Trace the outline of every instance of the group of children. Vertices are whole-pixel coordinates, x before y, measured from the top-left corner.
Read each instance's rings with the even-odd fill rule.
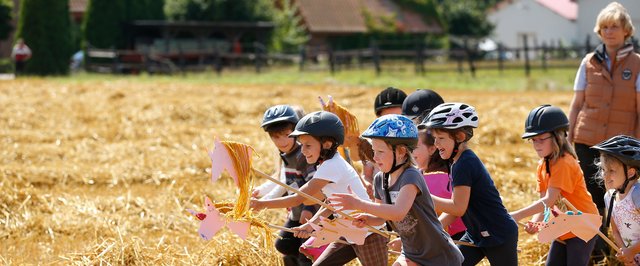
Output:
[[[254,190],[250,205],[255,210],[270,208],[289,208],[289,215],[285,226],[295,233],[281,232],[275,246],[283,255],[285,265],[342,265],[356,258],[364,265],[388,265],[388,247],[400,246],[401,253],[392,265],[474,265],[486,257],[492,265],[518,265],[518,221],[533,215],[530,222],[525,224],[524,231],[534,234],[538,229],[533,222],[541,221],[545,208],[553,206],[563,197],[584,213],[599,214],[585,184],[575,153],[566,136],[569,124],[566,115],[557,107],[545,105],[534,108],[527,117],[522,138],[529,140],[540,159],[537,171],[539,200],[520,210],[508,212],[488,171],[468,143],[479,123],[479,116],[474,107],[464,103],[445,103],[441,96],[431,90],[418,90],[409,96],[396,88],[388,88],[379,94],[374,104],[377,117],[361,135],[371,146],[372,154],[363,159],[363,178],[337,151],[345,140],[344,126],[336,114],[320,111],[301,116],[291,106],[280,105],[269,108],[264,115],[262,126],[280,152],[281,160],[279,174],[281,180],[307,194],[327,202],[354,218],[353,224],[359,227],[372,226],[377,229],[391,228],[400,237],[391,241],[381,234],[369,233],[363,245],[339,241],[331,243],[312,262],[298,251],[313,232],[310,223],[318,224],[320,217],[334,218],[340,216],[326,208],[318,206],[303,196],[266,183]],[[640,141],[629,136],[617,136],[593,147],[601,152],[599,165],[606,188],[615,192],[606,194],[614,239],[619,246],[618,259],[628,265],[640,265],[640,186],[637,181],[640,174]],[[569,232],[552,243],[546,265],[586,265],[597,236],[585,242]],[[366,192],[368,184],[373,186],[373,198]]]

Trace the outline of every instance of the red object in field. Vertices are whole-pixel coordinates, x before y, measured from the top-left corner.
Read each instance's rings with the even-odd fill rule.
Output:
[[[198,213],[195,215],[197,219],[201,220],[201,221],[205,219],[207,215],[203,213]]]

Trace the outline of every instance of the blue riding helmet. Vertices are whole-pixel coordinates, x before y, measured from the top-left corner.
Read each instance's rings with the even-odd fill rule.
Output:
[[[366,138],[375,138],[382,139],[392,145],[397,145],[402,144],[407,145],[410,149],[414,149],[417,144],[418,138],[418,132],[417,128],[410,119],[404,116],[395,114],[388,114],[390,115],[385,115],[378,118],[362,133],[361,137]]]

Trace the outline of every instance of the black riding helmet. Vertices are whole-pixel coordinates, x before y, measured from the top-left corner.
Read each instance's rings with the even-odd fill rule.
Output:
[[[619,160],[624,164],[628,166],[638,168],[640,171],[640,141],[632,137],[624,135],[619,135],[611,138],[593,146],[591,148],[610,155],[613,156]]]
[[[288,137],[296,137],[302,135],[310,135],[318,138],[331,137],[336,140],[336,146],[344,144],[344,127],[339,117],[332,113],[324,111],[319,111],[308,114],[298,121],[294,131]]]
[[[428,89],[419,89],[409,95],[404,101],[402,105],[402,115],[408,116],[412,120],[416,118],[426,116],[430,110],[434,108],[440,104],[445,103],[443,99],[439,94],[432,90]]]
[[[287,105],[277,105],[269,108],[265,111],[262,122],[261,126],[266,132],[269,127],[279,123],[286,122],[296,125],[299,119],[294,109]]]
[[[568,129],[569,125],[568,119],[564,112],[559,108],[554,106],[548,105],[542,105],[533,109],[529,114],[525,122],[525,132],[522,136],[523,139],[529,138],[548,132],[553,132],[559,129]]]
[[[405,92],[396,88],[392,87],[388,87],[388,88],[382,91],[377,95],[374,103],[374,107],[376,115],[379,116],[382,109],[393,107],[401,107],[403,104],[403,102],[407,96]]]

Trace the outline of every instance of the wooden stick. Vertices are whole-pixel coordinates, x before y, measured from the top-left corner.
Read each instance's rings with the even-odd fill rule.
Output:
[[[290,186],[284,183],[279,180],[268,175],[254,168],[252,170],[259,175],[287,189],[294,192],[303,197],[314,202],[315,203],[320,205],[331,211],[339,214],[342,216],[351,220],[356,220],[353,217],[345,213],[340,210],[338,210],[322,201],[308,194]],[[384,232],[369,225],[366,225],[369,231],[377,233],[387,238],[390,238],[390,234],[388,232]]]
[[[295,231],[290,228],[288,228],[281,226],[271,224],[267,224],[269,227],[283,231],[291,233],[295,233]],[[348,242],[341,239],[338,239],[334,242],[349,245],[351,245],[351,243],[348,243]],[[388,253],[396,255],[400,255],[402,253],[400,252],[395,251],[391,250],[388,250]]]
[[[598,236],[599,236],[613,248],[615,252],[618,252],[619,251],[619,247],[600,231],[599,228],[595,228],[595,229],[597,232]],[[563,202],[573,211],[576,212],[580,211],[579,210],[565,198],[562,198]],[[589,224],[592,226],[595,226],[591,224]]]
[[[478,247],[474,244],[469,242],[457,240],[453,240],[454,244],[459,245],[473,247]]]

